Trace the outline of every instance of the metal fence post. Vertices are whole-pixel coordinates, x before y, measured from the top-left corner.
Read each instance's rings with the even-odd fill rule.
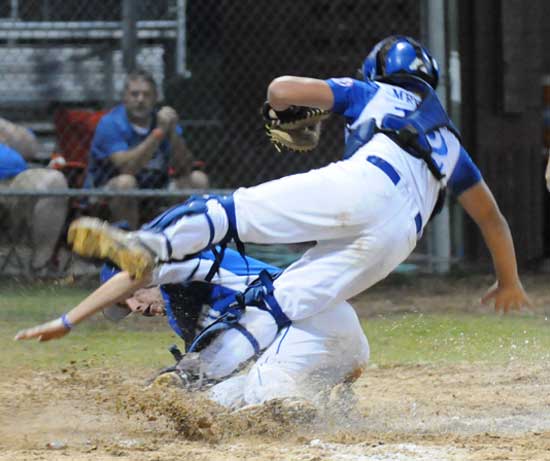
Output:
[[[10,3],[10,19],[15,20],[19,20],[19,0],[11,0]]]
[[[130,72],[134,69],[136,64],[137,42],[137,4],[139,3],[132,0],[123,0],[122,11],[122,28],[123,32],[121,45],[123,53],[123,65],[126,72]]]
[[[448,0],[447,23],[447,30],[449,59],[448,64],[449,76],[448,81],[449,107],[448,111],[451,118],[459,130],[461,129],[461,106],[462,102],[461,81],[461,58],[459,50],[459,29],[458,24],[459,4],[459,0]],[[459,258],[464,257],[464,212],[461,206],[455,201],[452,205],[451,210],[451,223],[452,249],[453,255]]]
[[[446,31],[445,0],[426,0],[424,5],[425,17],[424,29],[426,37],[425,38],[426,45],[439,64],[440,76],[437,92],[444,107],[447,106],[448,83],[447,64]],[[431,233],[433,257],[434,261],[432,266],[435,273],[447,273],[450,269],[451,247],[450,222],[450,216],[448,203],[446,203],[441,212],[433,221],[431,225],[432,229]]]
[[[177,0],[177,30],[175,64],[176,73],[181,76],[186,77],[190,77],[190,73],[187,67],[187,41],[186,18],[186,12],[187,0]]]

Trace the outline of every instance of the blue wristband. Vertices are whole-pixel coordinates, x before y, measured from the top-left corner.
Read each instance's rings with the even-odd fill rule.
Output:
[[[68,320],[67,315],[68,314],[64,314],[61,316],[61,320],[64,326],[67,330],[71,330],[72,329],[74,325]]]

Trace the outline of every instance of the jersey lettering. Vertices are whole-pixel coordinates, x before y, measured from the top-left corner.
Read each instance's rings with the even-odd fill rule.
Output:
[[[405,101],[410,104],[415,104],[418,102],[417,101],[413,95],[412,95],[407,91],[394,87],[392,89],[395,97],[402,101]]]

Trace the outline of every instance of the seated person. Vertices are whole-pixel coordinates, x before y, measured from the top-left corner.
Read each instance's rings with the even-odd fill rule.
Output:
[[[157,103],[157,87],[152,75],[142,70],[136,70],[127,76],[124,88],[123,101],[100,120],[95,133],[90,150],[89,167],[85,187],[102,187],[118,190],[141,188],[165,188],[170,184],[176,188],[193,188],[204,189],[208,187],[208,178],[203,171],[193,171],[193,157],[182,136],[183,131],[178,122],[178,115],[172,107],[164,106],[157,111],[155,107]],[[126,220],[133,229],[139,224],[138,201],[132,198],[118,198],[110,200],[111,220],[117,221]],[[172,180],[168,175],[171,168],[175,172]]]
[[[35,271],[46,267],[52,260],[56,246],[64,226],[67,213],[68,201],[66,197],[42,197],[37,199],[24,197],[13,198],[4,196],[0,198],[0,202],[6,209],[9,214],[9,219],[3,216],[3,221],[8,223],[11,242],[16,243],[21,242],[21,232],[26,233],[26,229],[30,229],[31,244],[33,250],[28,269]],[[67,182],[61,172],[48,168],[30,168],[27,162],[36,157],[40,147],[33,133],[25,128],[0,117],[0,189],[7,190],[33,190],[46,192],[51,190],[67,188]]]

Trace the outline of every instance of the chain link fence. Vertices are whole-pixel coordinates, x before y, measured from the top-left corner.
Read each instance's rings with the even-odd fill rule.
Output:
[[[100,195],[106,184],[92,184],[99,189],[88,189],[90,158],[99,119],[126,101],[126,70],[137,67],[149,72],[158,88],[155,109],[168,106],[174,109],[188,150],[184,168],[162,160],[146,165],[162,172],[161,180],[141,184],[147,191],[134,190],[141,183],[110,185],[126,197],[126,203],[139,204],[137,226],[174,201],[196,190],[230,190],[318,167],[342,157],[344,121],[334,117],[325,123],[321,145],[312,155],[295,155],[276,152],[265,137],[260,112],[269,81],[284,74],[319,77],[354,76],[364,56],[374,43],[392,33],[420,36],[420,2],[413,0],[160,0],[87,0],[6,0],[0,3],[0,107],[4,125],[0,125],[0,146],[8,149],[15,164],[8,165],[0,186],[0,212],[3,229],[0,256],[0,274],[43,268],[67,271],[67,265],[60,262],[67,222],[79,214],[96,214],[111,220],[119,219],[112,198]],[[33,131],[38,143],[23,153],[8,132],[16,125]],[[73,193],[61,196],[6,197],[32,188],[43,194],[58,188],[61,176]],[[152,158],[167,156],[175,148],[168,132],[176,125],[172,124],[158,136],[157,150],[151,154]],[[155,123],[145,127],[134,122],[132,141],[146,139]],[[30,170],[55,171],[54,176],[25,170],[12,151],[20,153]],[[104,155],[124,148],[119,144],[97,148]],[[113,161],[102,161],[100,167],[107,170],[113,167]],[[52,248],[41,256],[40,245],[47,243]],[[178,181],[178,168],[187,175],[187,181]],[[114,177],[122,173],[120,166],[111,172]],[[122,115],[116,123],[130,123]]]

